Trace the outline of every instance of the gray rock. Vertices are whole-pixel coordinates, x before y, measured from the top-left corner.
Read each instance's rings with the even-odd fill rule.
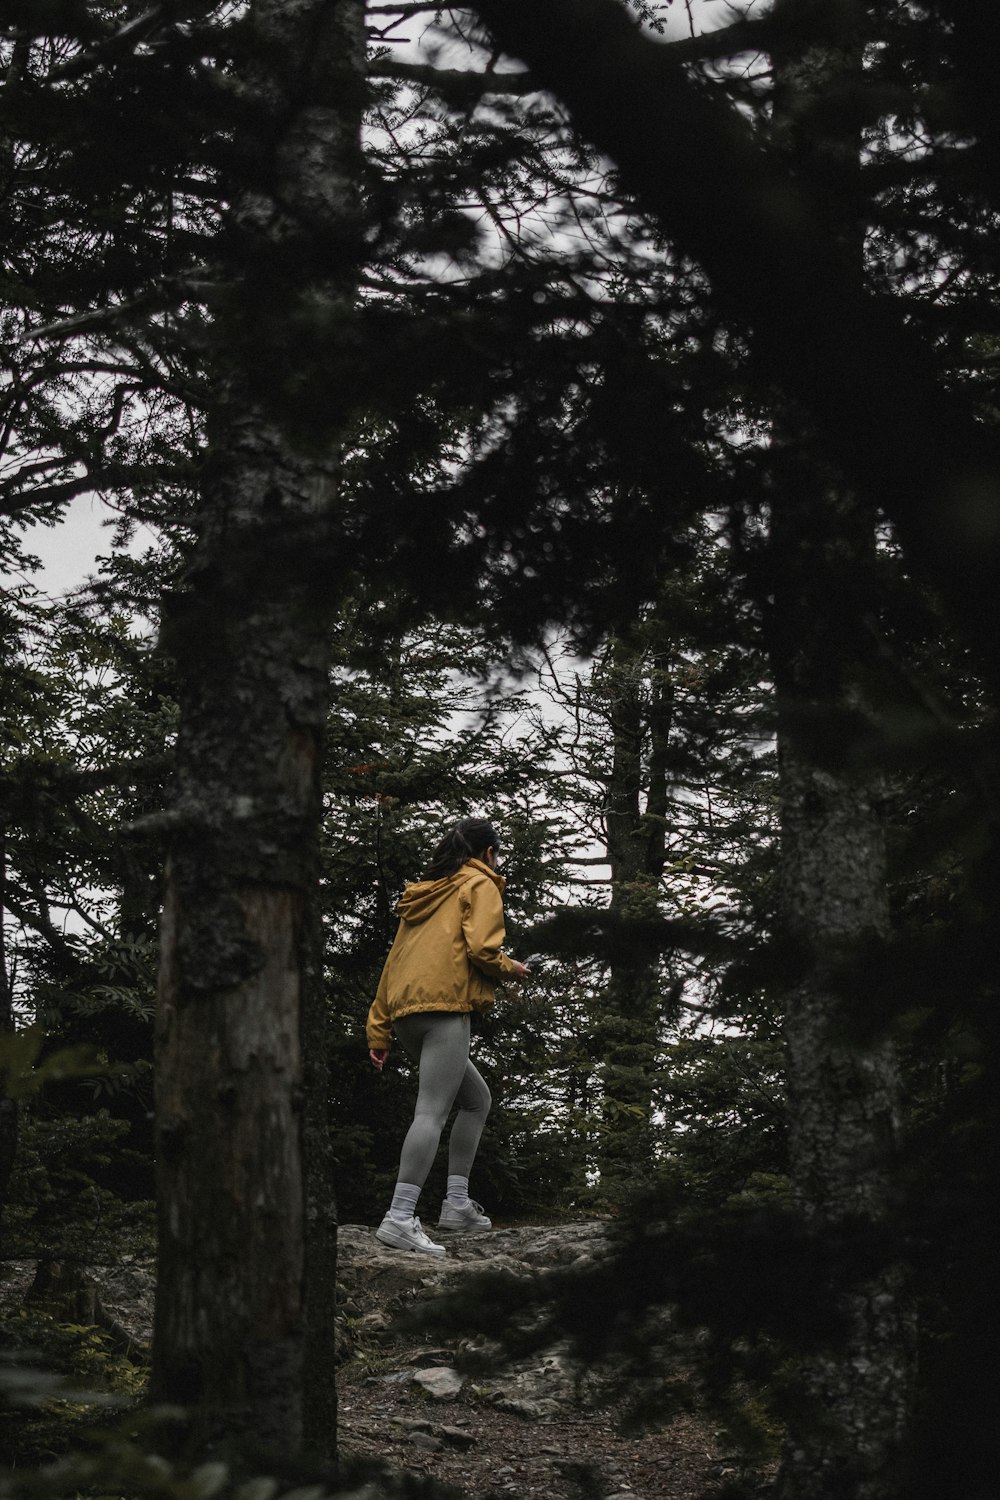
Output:
[[[561,1403],[552,1398],[543,1398],[535,1400],[526,1398],[506,1398],[502,1396],[493,1403],[501,1410],[529,1421],[537,1421],[544,1418],[557,1415],[561,1409]]]
[[[416,1431],[409,1434],[408,1439],[409,1446],[430,1452],[439,1452],[443,1450],[444,1444],[440,1439],[429,1432]]]
[[[414,1418],[395,1416],[389,1419],[392,1426],[396,1426],[407,1432],[430,1432],[432,1425],[427,1418]]]
[[[474,1446],[478,1440],[472,1433],[460,1427],[446,1425],[437,1427],[436,1432],[444,1441],[447,1445],[464,1451]]]
[[[464,1377],[453,1369],[445,1367],[415,1370],[412,1374],[412,1381],[437,1400],[454,1400],[465,1383]]]
[[[389,1329],[391,1321],[388,1315],[380,1310],[374,1310],[363,1313],[358,1320],[358,1326],[359,1332],[363,1332],[368,1334],[380,1332]]]

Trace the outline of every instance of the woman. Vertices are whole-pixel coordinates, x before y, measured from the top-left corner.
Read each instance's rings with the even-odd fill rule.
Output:
[[[438,1224],[439,1230],[483,1232],[493,1227],[479,1205],[468,1197],[469,1175],[492,1099],[486,1084],[469,1059],[470,1013],[492,1004],[496,979],[528,977],[529,969],[501,952],[505,934],[502,901],[505,880],[495,872],[499,842],[493,826],[486,819],[466,818],[455,824],[437,845],[421,881],[408,884],[397,906],[401,921],[368,1016],[367,1033],[371,1061],[380,1071],[386,1061],[392,1030],[420,1072],[415,1116],[403,1143],[396,1189],[376,1237],[385,1245],[443,1256],[446,1249],[428,1239],[416,1214],[417,1201],[436,1154],[444,1124],[455,1101],[460,1107],[450,1135],[448,1188]]]

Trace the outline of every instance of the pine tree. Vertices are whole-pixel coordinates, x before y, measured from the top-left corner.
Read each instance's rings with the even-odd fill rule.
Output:
[[[122,840],[119,829],[158,788],[164,771],[162,683],[147,641],[132,638],[121,613],[52,605],[23,583],[4,600],[10,628],[4,662],[2,795],[5,830],[4,928],[17,1027],[14,1044],[23,1116],[23,1147],[34,1166],[19,1163],[12,1185],[5,1230],[21,1255],[42,1254],[65,1261],[104,1251],[117,1230],[140,1224],[153,1190],[149,1125],[157,853],[141,840]],[[110,1160],[90,1168],[88,1191],[54,1204],[48,1179],[82,1171],[84,1156],[110,1148]],[[41,1095],[31,1084],[32,1067],[49,1079]]]
[[[232,285],[215,321],[215,399],[210,413],[198,543],[184,589],[172,601],[164,628],[180,679],[176,801],[171,811],[157,1031],[157,1127],[161,1221],[153,1388],[161,1399],[194,1401],[200,1431],[296,1448],[303,1442],[334,1452],[334,1391],[330,1353],[334,1218],[326,1185],[322,971],[314,897],[330,626],[335,601],[326,576],[335,559],[331,523],[337,502],[337,455],[350,398],[345,389],[330,391],[328,427],[311,451],[290,437],[261,388],[286,344],[272,330],[315,309],[339,320],[332,337],[347,339],[357,253],[363,10],[355,2],[294,7],[278,2],[251,11],[240,78],[253,111],[245,133],[247,178],[236,180],[222,248]]]

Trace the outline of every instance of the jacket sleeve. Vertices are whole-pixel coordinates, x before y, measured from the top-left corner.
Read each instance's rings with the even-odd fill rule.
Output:
[[[388,1050],[391,1042],[391,1022],[386,999],[387,986],[384,968],[375,998],[369,1010],[366,1028],[368,1047],[373,1050]]]
[[[470,962],[478,969],[495,980],[511,972],[513,967],[511,959],[501,951],[505,933],[502,898],[492,881],[485,879],[472,881],[463,891],[462,928]]]

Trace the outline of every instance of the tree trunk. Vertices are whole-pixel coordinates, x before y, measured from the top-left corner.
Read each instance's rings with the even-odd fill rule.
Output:
[[[661,662],[652,656],[647,642],[623,633],[612,639],[602,671],[602,687],[608,696],[613,755],[605,809],[606,844],[611,874],[610,913],[623,924],[610,964],[610,976],[596,1045],[603,1060],[604,1117],[598,1159],[603,1191],[614,1194],[635,1177],[636,1162],[648,1162],[651,1154],[650,1116],[656,1054],[656,1031],[660,1009],[658,958],[628,933],[628,925],[656,917],[665,846],[666,780],[665,752],[671,717],[671,682]]]
[[[864,707],[853,685],[862,644],[844,620],[857,620],[849,602],[873,549],[871,525],[844,496],[805,490],[818,479],[807,463],[801,487],[784,493],[773,527],[775,570],[774,666],[779,698],[779,770],[781,834],[781,934],[796,970],[785,997],[790,1161],[794,1192],[818,1252],[831,1258],[834,1308],[803,1310],[804,1323],[815,1310],[839,1316],[842,1336],[805,1355],[797,1371],[798,1402],[790,1423],[778,1491],[789,1500],[890,1500],[900,1492],[912,1377],[912,1341],[903,1274],[878,1245],[894,1208],[894,1150],[900,1087],[893,1042],[881,1032],[864,1030],[850,1012],[849,970],[888,935],[885,844],[876,776],[861,764],[837,765],[828,743],[838,734],[837,715]]]
[[[878,1246],[894,1207],[894,1162],[900,1083],[894,1043],[878,1026],[863,1028],[850,1011],[850,968],[889,934],[886,853],[878,775],[851,751],[852,722],[871,713],[862,685],[873,648],[863,622],[870,609],[875,519],[816,458],[808,432],[791,417],[774,451],[776,500],[772,516],[774,599],[772,657],[778,697],[781,848],[780,925],[797,971],[786,995],[789,1146],[793,1189],[815,1243],[834,1258],[833,1282],[843,1336],[806,1356],[798,1370],[800,1401],[790,1422],[779,1487],[788,1500],[892,1500],[904,1486],[902,1463],[912,1389],[912,1337],[902,1269]],[[857,215],[860,140],[842,101],[857,86],[863,59],[860,37],[845,23],[839,45],[774,58],[776,91],[773,130],[799,175],[819,188],[831,236],[856,263],[859,288],[862,280],[862,228]]]
[[[357,238],[357,186],[364,34],[361,0],[256,0],[251,12],[252,56],[243,81],[260,112],[257,138],[243,143],[258,185],[238,193],[225,239],[238,291],[217,322],[217,398],[211,414],[199,542],[186,589],[165,606],[164,640],[177,662],[181,710],[177,789],[165,883],[157,1031],[157,1143],[160,1240],[154,1352],[154,1396],[192,1408],[193,1437],[201,1448],[216,1440],[335,1454],[332,1315],[335,1232],[325,1127],[322,971],[316,911],[322,731],[327,709],[328,647],[335,604],[329,535],[337,481],[337,423],[348,393],[328,390],[328,430],[297,445],[276,416],[303,371],[286,366],[297,350],[280,336],[288,319],[306,319],[318,305],[336,315],[327,339],[347,338]]]
[[[6,1086],[6,1071],[0,1062],[0,1214],[6,1201],[7,1188],[16,1158],[19,1128],[19,1115],[17,1101],[9,1096]],[[4,828],[0,824],[0,1038],[13,1037],[15,1029],[12,998],[6,951],[5,895],[6,891],[6,849]]]
[[[6,809],[0,809],[0,1038],[13,1037],[15,1026],[6,944]],[[16,1159],[19,1136],[19,1109],[17,1101],[8,1095],[6,1081],[6,1071],[0,1061],[0,1217],[6,1201],[7,1189]],[[21,86],[30,53],[29,43],[21,36],[14,41],[4,82],[5,92],[9,101]],[[12,180],[16,157],[11,138],[6,134],[0,134],[0,166],[8,183]]]

